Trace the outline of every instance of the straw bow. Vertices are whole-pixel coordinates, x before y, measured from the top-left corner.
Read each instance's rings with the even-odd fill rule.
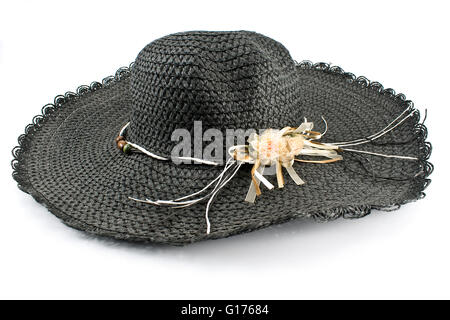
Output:
[[[321,139],[323,134],[312,130],[314,124],[305,120],[298,128],[286,127],[280,130],[274,129],[267,129],[260,135],[255,133],[250,136],[248,140],[248,145],[239,145],[232,147],[229,151],[231,156],[236,160],[241,162],[253,164],[251,175],[252,182],[246,197],[245,201],[253,203],[256,197],[262,194],[259,186],[261,181],[269,190],[275,187],[263,176],[264,166],[275,166],[278,186],[279,188],[283,188],[285,183],[282,173],[282,168],[285,168],[291,178],[297,185],[301,185],[305,183],[297,173],[293,167],[294,161],[314,163],[329,163],[342,160],[342,156],[337,153],[338,146],[326,145],[313,140]],[[296,157],[301,155],[324,157],[328,159],[322,160],[306,160]]]

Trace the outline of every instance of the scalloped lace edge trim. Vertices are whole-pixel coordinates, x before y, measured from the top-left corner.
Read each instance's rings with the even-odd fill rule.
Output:
[[[353,73],[345,72],[341,67],[322,62],[315,64],[307,60],[299,62],[295,62],[297,68],[317,70],[342,77],[347,81],[363,88],[368,88],[388,97],[397,103],[415,112],[415,119],[414,132],[419,143],[419,161],[423,172],[414,179],[415,185],[414,194],[411,200],[406,200],[400,203],[395,203],[389,206],[381,207],[373,205],[364,205],[333,208],[306,215],[320,221],[327,221],[336,219],[340,217],[347,218],[359,218],[370,214],[372,209],[387,211],[396,210],[404,204],[424,198],[426,195],[424,191],[432,181],[428,178],[434,168],[432,163],[428,161],[432,151],[431,143],[426,141],[427,135],[427,128],[420,120],[420,112],[414,107],[414,103],[406,98],[404,94],[400,93],[396,94],[395,90],[390,88],[385,89],[381,83],[369,80],[363,76],[356,77]],[[43,106],[40,114],[33,117],[32,122],[25,127],[25,132],[18,137],[18,145],[12,149],[13,158],[11,165],[13,170],[12,175],[18,184],[19,189],[32,195],[35,200],[43,204],[51,211],[52,205],[36,191],[28,180],[27,173],[22,163],[24,150],[25,150],[34,133],[38,131],[45,119],[70,101],[77,99],[87,94],[109,86],[129,76],[134,62],[127,67],[122,67],[117,70],[114,76],[108,76],[100,82],[95,81],[88,85],[79,86],[75,92],[68,91],[63,95],[57,95],[54,99],[53,103],[49,103]],[[114,232],[107,230],[103,230],[102,234],[113,233],[109,235],[114,237]]]

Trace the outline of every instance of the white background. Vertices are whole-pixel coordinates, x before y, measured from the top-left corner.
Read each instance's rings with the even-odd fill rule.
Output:
[[[0,298],[152,298],[156,299],[239,298],[295,299],[310,298],[450,298],[450,239],[448,131],[449,127],[449,21],[450,7],[448,1],[254,1],[91,1],[0,1],[0,101],[2,121],[0,241]],[[65,226],[29,196],[18,190],[11,176],[10,151],[24,128],[45,104],[52,101],[54,96],[114,73],[117,68],[129,64],[148,42],[170,33],[191,30],[231,30],[244,29],[260,32],[282,42],[290,51],[294,59],[330,62],[358,75],[363,75],[406,94],[420,110],[428,109],[429,140],[434,146],[431,161],[437,166],[425,199],[405,206],[393,213],[376,213],[359,220],[340,220],[324,224],[308,221],[298,221],[260,231],[221,240],[204,242],[184,247],[167,247],[131,244],[97,239]]]

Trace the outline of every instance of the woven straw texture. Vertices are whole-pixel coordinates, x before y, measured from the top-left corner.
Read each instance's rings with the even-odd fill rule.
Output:
[[[167,36],[146,45],[130,68],[121,68],[114,76],[56,97],[54,103],[44,106],[41,117],[37,115],[19,138],[19,146],[13,149],[13,176],[22,190],[30,194],[69,226],[94,234],[122,239],[179,245],[206,239],[221,238],[302,217],[311,217],[321,220],[364,217],[374,209],[392,210],[405,203],[422,198],[433,168],[428,161],[432,146],[425,141],[427,132],[418,111],[400,126],[376,142],[366,144],[358,149],[416,157],[420,161],[412,161],[366,156],[371,165],[369,170],[363,168],[364,163],[344,152],[344,161],[328,164],[294,163],[295,169],[307,183],[299,187],[288,178],[283,189],[265,190],[253,205],[243,201],[250,183],[250,165],[244,165],[233,179],[218,194],[210,209],[211,234],[205,234],[205,203],[181,209],[154,206],[133,201],[127,198],[174,199],[201,189],[221,172],[222,167],[202,165],[176,165],[169,161],[161,161],[136,153],[126,155],[116,148],[114,140],[122,126],[130,120],[129,139],[160,155],[169,156],[174,144],[170,139],[174,128],[191,129],[195,120],[203,121],[203,129],[252,128],[280,128],[299,125],[305,117],[314,122],[318,131],[325,129],[320,116],[327,118],[329,128],[323,142],[345,141],[367,136],[382,129],[406,109],[414,110],[413,103],[391,89],[323,63],[314,65],[309,62],[296,63],[281,44],[258,33],[240,31],[236,32],[187,32]],[[369,172],[376,172],[377,176],[391,179],[373,178]]]

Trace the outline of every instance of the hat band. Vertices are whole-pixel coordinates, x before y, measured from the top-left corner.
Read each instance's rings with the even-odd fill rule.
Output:
[[[227,150],[231,157],[226,162],[222,171],[217,177],[201,190],[174,200],[162,200],[140,199],[129,196],[129,200],[160,206],[169,206],[173,208],[182,208],[190,206],[202,201],[208,199],[205,212],[205,217],[207,228],[205,233],[210,234],[209,208],[212,202],[217,194],[237,173],[243,163],[253,164],[251,171],[251,183],[244,201],[254,203],[257,196],[261,195],[260,185],[261,181],[270,190],[275,187],[263,176],[265,166],[275,166],[278,188],[284,188],[284,180],[281,168],[285,168],[291,178],[298,186],[305,183],[292,166],[295,161],[299,162],[327,164],[343,160],[343,156],[339,154],[344,152],[366,154],[383,157],[418,161],[418,157],[385,154],[347,148],[347,147],[371,143],[398,127],[408,119],[414,115],[416,111],[407,108],[384,128],[378,132],[367,137],[356,139],[350,141],[333,143],[323,143],[316,141],[322,138],[328,129],[327,121],[322,117],[326,127],[323,133],[312,131],[314,125],[306,119],[298,128],[286,127],[280,130],[270,129],[263,131],[261,135],[253,134],[248,138],[248,144],[232,146]],[[125,139],[125,135],[130,123],[129,121],[121,129],[115,140],[119,149],[126,153],[133,151],[142,153],[154,159],[164,161],[175,160],[189,160],[202,164],[220,166],[220,163],[193,157],[177,157],[167,158],[147,150],[143,147]],[[325,160],[308,160],[297,157],[302,155],[326,158]],[[413,178],[422,173],[418,172]]]

